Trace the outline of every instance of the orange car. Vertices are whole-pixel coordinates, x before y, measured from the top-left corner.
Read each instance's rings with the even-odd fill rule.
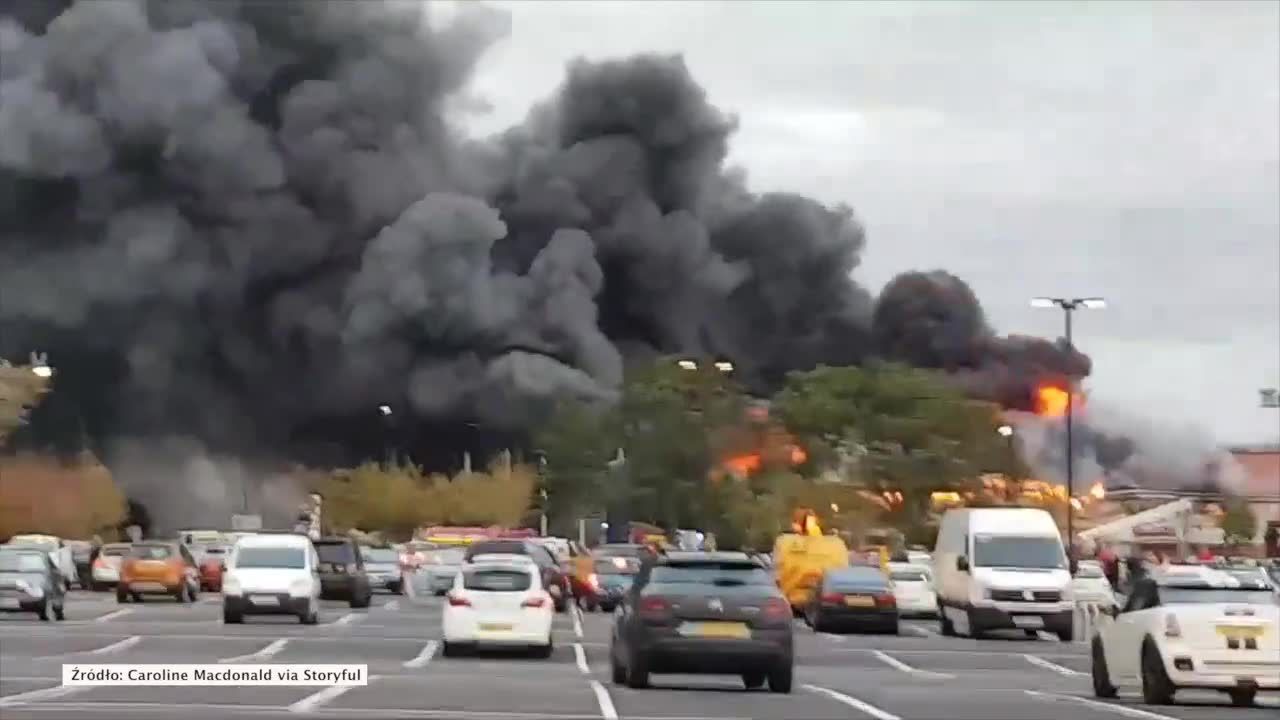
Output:
[[[186,546],[176,542],[160,541],[146,541],[133,544],[121,567],[120,578],[116,593],[118,602],[123,603],[131,599],[135,602],[141,602],[144,595],[156,594],[173,596],[178,602],[183,603],[196,600],[200,585],[200,577],[196,562]]]

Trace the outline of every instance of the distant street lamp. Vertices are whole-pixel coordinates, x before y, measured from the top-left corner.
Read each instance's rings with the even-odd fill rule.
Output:
[[[1067,540],[1070,558],[1075,559],[1075,547],[1073,527],[1074,506],[1073,417],[1074,389],[1069,382],[1065,413],[1066,445],[1067,496],[1069,500],[1067,511]],[[1074,311],[1081,309],[1105,309],[1107,305],[1105,300],[1100,297],[1070,298],[1048,297],[1035,297],[1030,300],[1031,306],[1037,308],[1060,308],[1064,311],[1065,339],[1068,346],[1074,350],[1072,321]]]
[[[1002,425],[997,428],[997,432],[1002,436],[1008,438],[1013,437],[1014,431],[1012,427],[1008,425]]]
[[[30,363],[32,373],[41,378],[49,378],[54,375],[54,371],[47,361],[47,354],[31,352],[30,355]]]

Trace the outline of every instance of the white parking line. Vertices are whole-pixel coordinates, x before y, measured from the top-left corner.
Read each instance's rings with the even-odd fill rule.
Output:
[[[1053,642],[1061,642],[1061,639],[1057,635],[1053,634],[1047,632],[1042,630],[1043,631],[1037,631],[1037,637],[1039,640]]]
[[[95,618],[94,622],[101,623],[107,622],[113,619],[133,613],[133,609],[125,608],[110,612],[99,617]]]
[[[1078,676],[1086,674],[1072,669],[1071,669],[1034,655],[1026,654],[1024,656],[1028,662],[1041,667],[1065,676]]]
[[[937,633],[924,626],[916,625],[904,625],[903,629],[917,636],[926,638],[936,636]]]
[[[349,613],[334,621],[331,625],[347,625],[357,621],[365,616],[354,613]]]
[[[572,606],[571,611],[574,633],[579,638],[583,638],[583,629],[581,621],[581,610],[575,606]]]
[[[863,701],[840,692],[813,685],[802,685],[801,687],[812,692],[823,695],[838,702],[855,709],[880,720],[901,720],[901,718],[877,707]]]
[[[392,600],[387,602],[383,605],[383,609],[390,610],[394,611],[399,609],[399,600]]]
[[[944,678],[953,678],[954,676],[947,674],[930,671],[926,671],[915,668],[879,650],[873,650],[872,654],[883,662],[892,667],[901,671],[925,677]]]
[[[109,644],[105,646],[89,650],[69,652],[37,656],[32,659],[41,659],[43,660],[68,657],[78,655],[95,655],[108,654],[124,650],[137,644],[142,640],[142,636],[132,636]]]
[[[1144,720],[1177,720],[1177,718],[1131,707],[1103,702],[1072,695],[1045,693],[1029,690],[1023,690],[1028,696],[1052,700],[1064,700],[1071,701],[1101,710]]]
[[[578,669],[585,675],[590,675],[591,672],[586,659],[585,652],[582,645],[578,643],[574,643],[573,645],[575,657]]]
[[[88,686],[59,686],[8,695],[0,697],[0,707],[22,706],[29,703],[64,697],[72,694],[90,689]]]
[[[821,636],[831,641],[838,642],[844,642],[845,638],[842,636],[830,633],[820,633]]]
[[[257,661],[270,659],[284,649],[290,639],[282,638],[274,641],[256,652],[237,656],[219,659],[218,663],[234,663],[248,661]]]
[[[591,680],[590,685],[596,697],[603,720],[618,720],[618,714],[610,696],[607,690],[599,681]]]
[[[330,702],[355,688],[357,686],[335,686],[325,688],[288,706],[288,711],[295,713],[308,713]],[[370,682],[378,679],[378,676],[372,676],[368,678]]]
[[[402,663],[405,668],[421,668],[426,666],[436,653],[438,646],[438,642],[433,640],[427,643],[420,653],[412,659]]]

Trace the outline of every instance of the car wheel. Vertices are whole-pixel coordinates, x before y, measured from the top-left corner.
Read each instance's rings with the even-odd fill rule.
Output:
[[[116,592],[117,602],[121,604],[128,602],[128,594],[126,590],[122,587],[118,586]]]
[[[1074,632],[1074,628],[1061,630],[1056,633],[1061,642],[1073,642],[1075,638]]]
[[[443,642],[442,652],[443,656],[449,658],[459,657],[461,654],[460,649],[457,644],[447,641]]]
[[[885,634],[891,635],[895,635],[895,636],[900,634],[900,624],[895,621],[894,623],[886,627]]]
[[[175,598],[177,602],[181,604],[188,602],[188,589],[185,583],[178,588]]]
[[[1091,655],[1091,670],[1092,684],[1095,697],[1105,699],[1115,698],[1117,694],[1117,689],[1111,682],[1109,678],[1109,671],[1106,664],[1105,653],[1101,641],[1095,638],[1092,644]]]
[[[1158,651],[1149,639],[1143,646],[1141,661],[1141,678],[1143,699],[1145,703],[1152,705],[1166,705],[1171,703],[1176,689],[1168,677]]]
[[[746,689],[751,690],[757,689],[763,686],[766,681],[766,674],[759,672],[749,672],[742,675],[743,682]]]
[[[781,694],[788,694],[792,692],[793,678],[793,672],[794,668],[792,662],[789,662],[776,668],[769,673],[768,682],[769,688],[771,692]]]
[[[243,614],[224,609],[223,614],[223,620],[224,624],[243,624]]]
[[[949,618],[941,609],[939,613],[940,631],[941,635],[948,637],[954,637],[956,634],[954,626]]]
[[[1039,631],[1030,629],[1027,629],[1023,631],[1026,638],[1033,639],[1038,639],[1039,635]]]
[[[53,615],[55,620],[60,621],[65,621],[65,606],[62,602],[58,604],[53,606]]]
[[[553,656],[554,650],[554,646],[550,640],[546,645],[536,646],[533,651],[534,657],[540,659],[547,659]]]
[[[36,616],[42,621],[48,621],[50,617],[49,611],[50,607],[48,599],[46,597],[36,608]]]
[[[131,598],[134,603],[143,603],[144,599],[141,593],[131,593]]]
[[[300,623],[304,625],[318,625],[318,612],[316,608],[312,607],[300,614]]]
[[[622,685],[626,683],[627,679],[626,669],[619,663],[616,653],[612,647],[610,649],[610,660],[611,680],[616,685]]]
[[[649,687],[650,681],[650,673],[645,659],[633,653],[631,657],[626,670],[627,682],[628,687],[635,689],[643,689]]]
[[[1232,705],[1236,707],[1250,707],[1254,705],[1256,694],[1255,690],[1250,689],[1248,690],[1230,690],[1228,692]]]

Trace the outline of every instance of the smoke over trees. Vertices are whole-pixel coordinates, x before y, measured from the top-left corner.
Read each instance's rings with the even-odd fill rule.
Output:
[[[522,434],[559,398],[613,399],[630,358],[678,353],[731,358],[749,387],[774,389],[787,371],[882,357],[947,370],[972,393],[1024,408],[1043,376],[1087,375],[1089,359],[1062,345],[1031,338],[997,336],[965,282],[942,271],[901,275],[877,299],[854,281],[867,238],[853,211],[792,194],[753,194],[725,160],[736,121],[709,100],[679,57],[650,55],[570,65],[562,86],[521,125],[493,138],[471,139],[449,111],[479,58],[510,29],[502,14],[467,2],[449,23],[429,24],[416,3],[93,0],[7,3],[0,19],[0,351],[39,347],[64,371],[59,391],[81,408],[91,435],[184,434],[221,447],[306,455],[320,426],[349,445],[383,402],[420,422],[470,421],[500,431]]]

